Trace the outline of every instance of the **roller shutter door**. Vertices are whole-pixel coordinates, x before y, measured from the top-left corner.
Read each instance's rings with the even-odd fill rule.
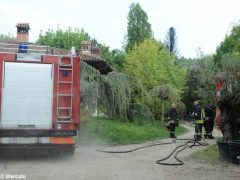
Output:
[[[1,120],[1,124],[2,128],[23,128],[50,129],[52,126],[52,95],[53,89],[52,64],[21,63],[5,62],[4,65],[3,75],[2,98]]]

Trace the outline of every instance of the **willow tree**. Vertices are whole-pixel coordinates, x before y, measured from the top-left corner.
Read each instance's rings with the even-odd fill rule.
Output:
[[[151,112],[148,107],[142,104],[138,103],[132,103],[132,87],[131,82],[133,82],[135,78],[116,72],[112,72],[107,75],[102,75],[96,70],[90,66],[83,62],[81,62],[81,89],[82,105],[87,108],[88,108],[90,112],[93,112],[97,109],[106,115],[114,118],[118,118],[122,120],[127,122],[137,120],[141,123],[143,119],[150,120],[154,123],[154,118]]]
[[[151,97],[153,98],[153,102],[157,100],[158,101],[160,101],[161,107],[161,121],[164,121],[165,110],[164,105],[165,101],[169,100],[171,101],[175,101],[179,98],[178,97],[176,90],[170,86],[166,85],[161,85],[163,86],[157,86],[153,88],[150,92]]]

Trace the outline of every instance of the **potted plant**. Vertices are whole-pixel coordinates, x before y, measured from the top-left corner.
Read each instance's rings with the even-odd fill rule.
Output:
[[[216,78],[217,103],[218,108],[217,109],[216,124],[223,134],[223,138],[218,139],[217,143],[219,148],[220,155],[222,160],[229,160],[235,164],[239,164],[239,160],[237,158],[240,154],[240,54],[234,54],[226,56],[222,59],[222,72],[220,77],[219,74]],[[227,158],[227,153],[229,155]]]

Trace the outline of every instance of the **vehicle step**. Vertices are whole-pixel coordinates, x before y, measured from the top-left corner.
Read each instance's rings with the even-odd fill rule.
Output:
[[[60,67],[72,67],[72,64],[59,64]]]
[[[58,109],[63,110],[71,110],[73,108],[69,107],[58,107]]]
[[[72,69],[70,68],[59,68],[59,70],[65,70],[72,71]]]
[[[72,81],[60,81],[57,83],[68,84],[72,84]]]
[[[72,96],[72,94],[58,94],[58,96]]]
[[[58,120],[57,122],[62,123],[71,123],[71,121],[62,120]]]

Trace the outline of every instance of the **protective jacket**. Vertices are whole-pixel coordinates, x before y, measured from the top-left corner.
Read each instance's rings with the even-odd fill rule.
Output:
[[[176,123],[178,119],[178,113],[176,109],[177,108],[171,108],[168,115],[168,119],[170,120],[170,123]]]
[[[200,105],[198,103],[195,107],[194,116],[195,123],[199,124],[203,124],[204,122],[205,117],[205,113],[204,110],[202,110]]]
[[[215,107],[213,106],[208,106],[205,108],[205,112],[206,120],[214,121],[215,117]]]

